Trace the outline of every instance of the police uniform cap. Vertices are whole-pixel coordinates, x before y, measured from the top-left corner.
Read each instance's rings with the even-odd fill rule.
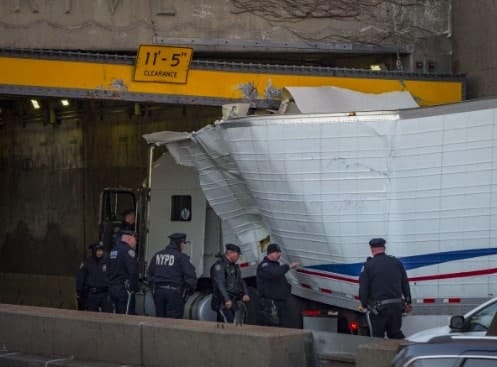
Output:
[[[280,246],[278,244],[272,243],[267,248],[267,253],[268,255],[274,252],[282,252]]]
[[[384,247],[386,243],[385,239],[381,238],[374,238],[369,241],[370,248],[371,247],[373,248]]]
[[[121,235],[130,235],[136,237],[137,237],[137,233],[135,231],[129,230],[122,230],[120,231]]]
[[[184,233],[174,233],[170,235],[169,234],[168,238],[173,241],[177,242],[181,241],[185,241],[186,239],[186,234]]]
[[[226,251],[230,251],[237,252],[239,254],[241,254],[241,250],[240,247],[234,244],[228,243],[230,244],[226,244]]]

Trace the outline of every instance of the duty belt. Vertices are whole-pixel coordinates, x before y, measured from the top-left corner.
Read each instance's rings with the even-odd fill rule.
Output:
[[[373,301],[372,304],[375,305],[381,305],[381,306],[389,304],[401,303],[403,302],[402,298],[390,298],[392,299],[388,299]]]
[[[107,292],[108,290],[108,288],[106,287],[92,287],[88,289],[89,293],[98,293]]]
[[[156,288],[164,289],[179,290],[180,288],[180,287],[172,285],[157,285]]]

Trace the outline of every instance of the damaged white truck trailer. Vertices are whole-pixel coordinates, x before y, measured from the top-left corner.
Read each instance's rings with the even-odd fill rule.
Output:
[[[358,279],[361,268],[369,253],[368,240],[374,237],[387,238],[387,252],[399,258],[407,269],[415,311],[404,318],[404,331],[408,334],[427,327],[446,324],[448,315],[461,313],[497,294],[497,99],[489,99],[435,107],[378,112],[255,115],[219,121],[194,133],[161,132],[144,136],[151,145],[166,145],[175,162],[166,154],[156,161],[151,171],[150,206],[148,217],[149,234],[144,254],[145,261],[165,244],[167,234],[174,231],[185,231],[192,242],[190,254],[199,274],[208,278],[209,268],[224,242],[233,241],[243,247],[242,268],[253,286],[256,263],[264,256],[264,247],[270,242],[280,243],[284,261],[299,261],[300,267],[288,274],[293,294],[309,307],[335,310],[352,325],[361,320],[358,297]],[[208,317],[208,296],[197,296],[189,305],[203,303],[204,317]]]

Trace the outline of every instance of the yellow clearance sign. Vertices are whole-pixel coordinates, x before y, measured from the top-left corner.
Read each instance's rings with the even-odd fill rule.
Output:
[[[134,77],[134,81],[170,83],[186,84],[193,51],[193,48],[150,45],[140,45],[136,61]]]

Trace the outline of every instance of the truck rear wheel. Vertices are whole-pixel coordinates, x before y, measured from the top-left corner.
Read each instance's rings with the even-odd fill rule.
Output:
[[[196,292],[188,298],[185,305],[184,314],[184,318],[193,320],[212,321],[217,321],[217,314],[212,310],[211,306],[211,302],[212,294],[203,292]]]

